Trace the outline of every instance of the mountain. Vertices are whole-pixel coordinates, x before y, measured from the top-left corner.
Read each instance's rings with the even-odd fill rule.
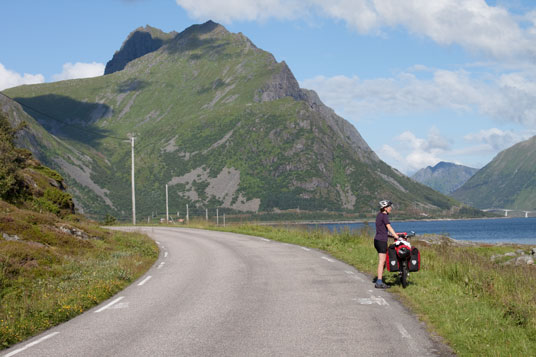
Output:
[[[411,178],[442,193],[448,195],[460,187],[478,171],[478,169],[446,162],[440,162],[434,166],[429,166],[418,171]]]
[[[453,192],[452,196],[479,208],[502,208],[526,210],[536,210],[536,136],[519,143],[501,152],[488,164],[480,170],[460,188]]]
[[[192,26],[180,33],[167,34],[148,26],[132,32],[106,67],[106,76],[16,87],[4,92],[22,106],[24,115],[33,117],[29,126],[34,130],[33,139],[24,143],[48,164],[64,174],[78,206],[88,215],[111,214],[121,219],[128,219],[131,208],[130,178],[131,148],[128,138],[135,135],[136,197],[139,216],[146,217],[165,208],[165,184],[169,184],[170,212],[184,211],[186,203],[193,209],[223,209],[234,212],[278,211],[288,209],[371,212],[379,199],[387,198],[397,203],[399,209],[414,212],[438,212],[457,207],[458,203],[412,180],[381,161],[352,125],[323,104],[315,92],[301,88],[285,62],[277,62],[272,54],[258,48],[243,34],[230,33],[222,26],[211,21]]]

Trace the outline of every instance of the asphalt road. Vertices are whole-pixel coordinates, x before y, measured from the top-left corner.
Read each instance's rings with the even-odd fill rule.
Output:
[[[303,356],[421,356],[447,354],[449,349],[430,338],[423,325],[386,291],[375,289],[369,278],[351,267],[319,251],[244,235],[189,229],[161,228],[134,228],[149,234],[160,245],[160,258],[146,274],[126,289],[95,308],[42,334],[2,352],[2,356]]]

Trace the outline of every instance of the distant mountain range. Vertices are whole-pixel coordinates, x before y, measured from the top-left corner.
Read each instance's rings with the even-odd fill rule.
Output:
[[[440,162],[434,166],[429,166],[418,171],[412,176],[413,179],[442,193],[448,195],[460,187],[476,173],[478,169],[446,162]]]
[[[536,211],[536,136],[519,143],[501,152],[488,164],[480,170],[460,188],[453,192],[452,196],[475,207],[483,209],[490,208],[504,208]]]
[[[219,208],[234,212],[274,211],[291,209],[365,212],[370,213],[380,199],[389,199],[397,203],[398,209],[413,212],[452,212],[459,208],[458,202],[412,180],[380,160],[353,126],[322,103],[315,92],[301,88],[285,62],[278,63],[273,55],[258,48],[243,34],[230,33],[222,26],[211,21],[192,26],[180,33],[165,33],[149,26],[133,31],[107,64],[104,76],[92,78],[22,86],[4,92],[18,103],[5,98],[0,103],[13,120],[26,120],[30,125],[19,141],[44,162],[62,173],[79,208],[88,215],[98,217],[110,214],[124,220],[129,217],[131,206],[130,182],[131,148],[128,138],[135,135],[137,215],[144,217],[163,210],[165,199],[165,185],[169,184],[170,212],[184,211],[186,203],[192,208]]]

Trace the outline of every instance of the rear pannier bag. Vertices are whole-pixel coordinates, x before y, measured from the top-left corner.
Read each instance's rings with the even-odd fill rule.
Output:
[[[399,265],[396,252],[395,245],[393,244],[388,248],[387,253],[386,261],[387,269],[390,272],[395,272],[399,271]]]
[[[410,272],[415,272],[420,270],[420,254],[419,250],[415,247],[413,247],[411,253],[411,255],[409,263],[409,267],[408,267]]]

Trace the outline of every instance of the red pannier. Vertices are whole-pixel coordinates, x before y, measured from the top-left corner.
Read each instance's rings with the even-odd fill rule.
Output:
[[[386,260],[387,270],[390,272],[396,272],[400,269],[397,257],[396,249],[394,244],[390,245],[387,251],[387,255]]]

